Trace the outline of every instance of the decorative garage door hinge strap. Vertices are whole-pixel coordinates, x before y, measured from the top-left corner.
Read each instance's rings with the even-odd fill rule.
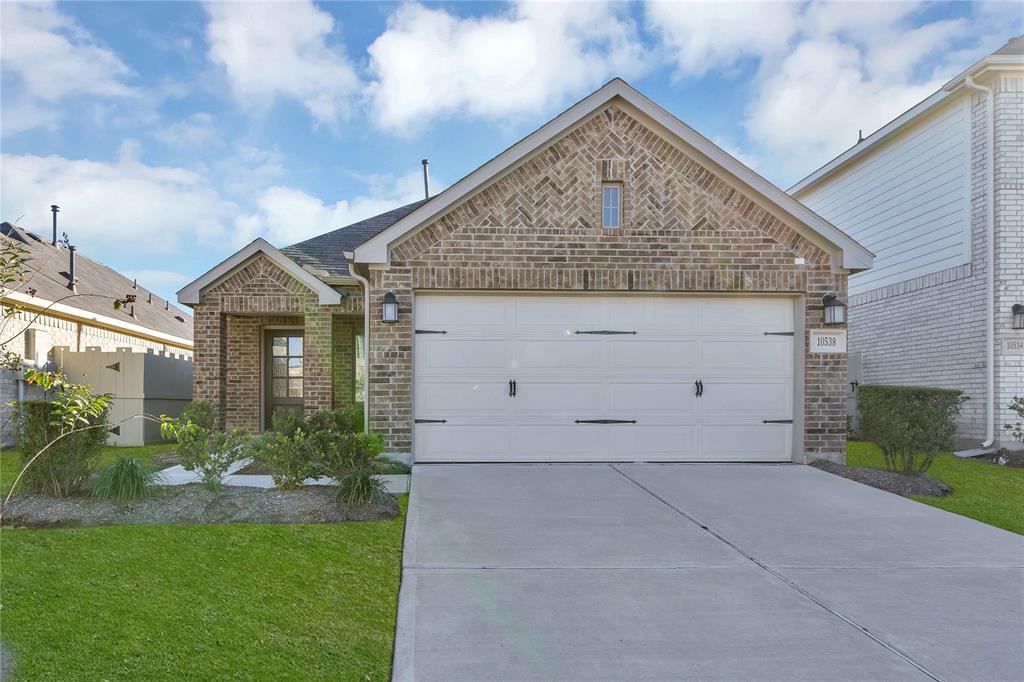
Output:
[[[767,332],[767,331],[762,334],[768,337],[768,335],[785,336],[794,336],[794,332],[791,331],[787,332]]]
[[[426,330],[416,329],[414,334],[447,334],[447,330]]]
[[[637,424],[636,420],[605,419],[583,420],[577,419],[574,423],[579,424],[621,424],[625,423],[632,424]]]
[[[766,419],[761,421],[764,424],[793,424],[793,419],[773,420],[768,420]]]
[[[586,331],[577,330],[572,333],[576,335],[636,335],[637,331],[600,330],[584,330]]]
[[[447,423],[447,419],[414,419],[415,423],[419,424],[422,423]]]

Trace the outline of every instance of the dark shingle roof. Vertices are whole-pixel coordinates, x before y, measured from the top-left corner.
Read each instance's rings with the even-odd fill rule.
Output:
[[[344,277],[349,276],[348,264],[344,257],[344,252],[352,250],[380,233],[426,203],[429,199],[424,199],[298,243],[282,248],[281,252],[303,267],[325,272],[331,277]]]
[[[994,52],[993,54],[1000,55],[1024,55],[1024,34],[1011,39],[1002,47]]]
[[[189,340],[193,339],[193,319],[189,314],[153,295],[140,284],[137,289],[133,287],[133,281],[109,267],[87,257],[76,251],[76,270],[77,290],[79,294],[89,294],[63,300],[73,292],[68,288],[69,253],[67,249],[53,246],[50,241],[4,221],[0,226],[1,237],[20,243],[28,253],[25,283],[17,287],[17,291],[28,294],[28,289],[34,289],[36,297],[76,308],[86,313],[97,314]],[[135,317],[130,316],[130,309],[114,310],[113,299],[124,297],[128,294],[135,294],[136,301],[134,305]]]

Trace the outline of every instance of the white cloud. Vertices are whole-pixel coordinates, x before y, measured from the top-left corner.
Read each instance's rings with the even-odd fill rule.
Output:
[[[64,112],[57,110],[56,103],[65,98],[84,95],[105,98],[136,98],[140,93],[126,82],[134,75],[113,51],[96,43],[92,36],[50,2],[18,3],[0,2],[0,66],[10,79],[3,97],[3,135],[8,136],[39,127],[55,128]]]
[[[222,142],[220,135],[214,125],[214,120],[212,115],[203,112],[193,114],[166,127],[156,133],[157,138],[170,146],[198,147],[211,144],[218,144]]]
[[[128,255],[141,251],[170,254],[187,247],[215,245],[222,241],[229,218],[238,213],[237,207],[221,198],[202,174],[184,168],[145,165],[139,161],[137,144],[129,141],[122,145],[122,157],[111,163],[63,158],[59,156],[3,155],[1,177],[3,218],[11,221],[24,213],[23,226],[39,229],[49,224],[49,205],[55,203],[61,206],[61,227],[83,251],[101,259],[104,252]]]
[[[225,67],[234,94],[245,103],[269,102],[278,97],[291,98],[302,103],[318,123],[334,124],[349,111],[349,100],[355,95],[359,85],[356,73],[341,47],[327,42],[336,27],[330,14],[317,8],[308,0],[300,2],[213,2],[205,4],[210,20],[206,30],[211,60]]]
[[[744,58],[760,58],[783,51],[797,30],[799,5],[795,3],[771,2],[665,2],[648,2],[645,11],[647,27],[658,36],[676,67],[678,75],[699,77],[712,70],[731,67]]]
[[[741,124],[748,140],[738,156],[757,161],[761,168],[776,179],[800,177],[857,142],[857,130],[869,134],[935,91],[943,82],[970,61],[953,65],[942,58],[954,47],[978,41],[980,18],[920,22],[922,2],[704,3],[648,3],[645,8],[647,26],[659,36],[680,77],[698,77],[717,69],[728,70],[747,58],[757,65],[750,84],[751,92]],[[977,9],[979,17],[989,10]]]
[[[84,94],[103,96],[127,96],[135,92],[123,81],[131,75],[131,70],[110,50],[95,44],[90,35],[77,25],[72,19],[58,11],[55,4],[47,2],[34,3],[3,3],[2,8],[2,57],[3,69],[17,75],[27,95],[33,98],[52,102],[69,95]]]
[[[941,80],[914,84],[903,79],[873,78],[865,66],[863,57],[857,48],[834,39],[826,38],[802,42],[761,84],[747,111],[746,129],[751,139],[773,156],[781,172],[792,174],[806,173],[856,143],[858,130],[863,130],[865,136],[932,93],[942,84]]]
[[[367,87],[375,124],[382,129],[404,135],[426,127],[434,119],[456,115],[492,119],[531,114],[547,109],[616,75],[631,76],[643,72],[647,57],[626,7],[604,3],[549,3],[518,2],[507,13],[479,18],[460,18],[443,10],[416,4],[403,5],[390,16],[387,29],[368,49],[374,81]]]
[[[385,187],[380,176],[375,176],[371,194],[328,204],[300,189],[274,185],[261,194],[256,203],[256,212],[238,218],[235,225],[235,241],[240,246],[260,235],[276,245],[288,245],[364,219],[421,199],[423,190],[421,173],[411,172],[398,178],[392,178]],[[444,186],[432,178],[432,191],[439,191]]]

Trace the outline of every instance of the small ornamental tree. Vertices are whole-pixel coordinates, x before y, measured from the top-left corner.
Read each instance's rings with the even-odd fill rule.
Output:
[[[956,418],[959,414],[963,399],[960,391],[927,387],[871,385],[860,385],[857,390],[860,437],[876,444],[883,452],[886,467],[893,472],[909,475],[926,473],[937,453],[952,450]]]
[[[1009,405],[1009,409],[1017,414],[1017,418],[1014,424],[1009,424],[1003,425],[1005,429],[1011,431],[1012,435],[1019,441],[1024,442],[1024,397],[1015,396]]]

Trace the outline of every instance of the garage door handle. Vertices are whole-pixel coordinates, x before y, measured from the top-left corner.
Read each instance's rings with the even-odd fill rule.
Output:
[[[512,380],[512,396],[513,398],[517,396],[517,382],[516,380]]]
[[[764,419],[766,420],[762,420],[762,424],[793,424],[793,419],[772,420]]]
[[[606,419],[582,420],[577,419],[573,423],[580,424],[637,424],[636,420]]]
[[[509,379],[508,386],[508,394],[510,398],[514,397],[513,386],[513,381]]]
[[[696,389],[695,397],[702,397],[703,391],[703,385],[702,380],[695,380],[695,391]]]

